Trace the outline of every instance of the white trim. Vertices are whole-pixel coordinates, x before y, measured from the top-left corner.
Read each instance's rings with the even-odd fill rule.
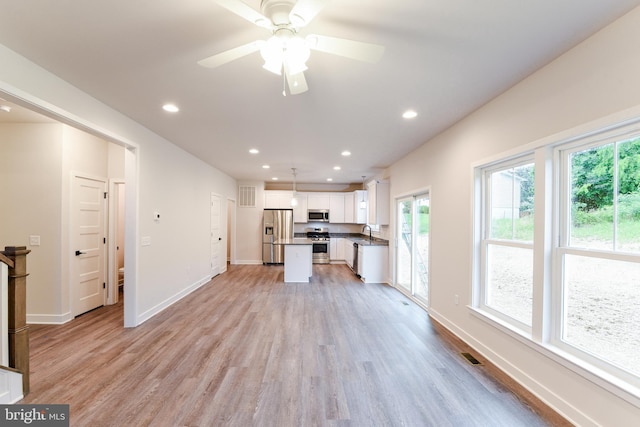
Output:
[[[117,244],[118,220],[119,200],[119,185],[125,185],[125,193],[126,191],[126,184],[123,178],[113,179],[109,180],[108,199],[108,238],[108,252],[107,261],[108,265],[107,284],[107,305],[112,305],[118,302],[118,274],[117,261],[118,255]],[[124,251],[124,247],[121,249]]]
[[[139,152],[140,148],[138,144],[82,118],[0,80],[0,93],[3,97],[24,107],[38,112],[75,128],[84,130],[91,134],[125,147],[125,179],[128,184],[126,188],[126,201],[125,258],[125,265],[130,266],[125,273],[125,281],[129,284],[125,289],[124,314],[124,327],[130,327],[137,326],[136,320],[137,316],[137,273],[138,269],[137,250],[139,215],[139,182],[138,178],[140,167]]]
[[[568,247],[566,240],[568,221],[567,208],[569,178],[566,166],[568,152],[612,142],[626,140],[640,136],[640,106],[613,115],[531,143],[473,164],[471,169],[472,199],[472,228],[474,236],[472,255],[472,305],[467,308],[471,314],[516,340],[605,390],[640,408],[640,383],[616,373],[617,369],[609,369],[598,366],[601,358],[594,357],[591,364],[587,354],[561,342],[557,336],[562,318],[562,266],[560,262],[563,254],[570,254],[639,263],[640,258],[637,254]],[[481,252],[484,248],[483,216],[487,208],[483,188],[486,184],[484,171],[500,167],[501,161],[512,162],[528,154],[533,150],[536,171],[535,194],[536,198],[534,248],[534,306],[531,336],[482,305],[481,292],[482,263]],[[493,362],[536,395],[535,389],[540,386],[533,377],[522,377],[519,369],[461,330],[448,322],[436,313],[429,311],[432,316],[490,360],[501,360],[500,364]],[[571,421],[584,417],[577,425],[596,423],[571,405],[571,412],[577,413],[579,417],[564,416]],[[547,389],[548,394],[562,405],[567,403]],[[606,361],[602,360],[602,366],[608,365]]]
[[[27,324],[45,324],[58,325],[66,323],[74,319],[74,317],[71,312],[68,312],[60,314],[55,315],[47,314],[27,314]]]
[[[589,363],[578,357],[551,344],[547,344],[533,341],[519,330],[514,328],[508,323],[482,310],[467,306],[471,314],[498,329],[507,335],[566,368],[571,370],[589,381],[634,405],[640,407],[640,388],[620,379],[606,371],[594,365]]]
[[[9,338],[8,325],[9,321],[8,316],[8,265],[0,261],[0,341],[0,365],[7,366],[9,365]]]
[[[260,260],[236,260],[236,264],[239,265],[262,265],[264,261]]]
[[[598,426],[598,423],[543,384],[539,382],[536,378],[529,375],[478,340],[473,336],[468,334],[454,323],[434,310],[430,310],[429,315],[452,333],[470,346],[490,362],[560,415],[574,425],[587,425]],[[476,316],[486,321],[507,335],[530,347],[532,342],[526,338],[522,338],[518,333],[511,329],[506,324],[493,322],[483,315]],[[467,306],[469,312],[473,314],[477,313],[473,307]]]
[[[193,284],[177,293],[161,302],[155,306],[144,312],[140,314],[140,315],[137,319],[138,324],[141,324],[175,303],[183,298],[201,287],[211,281],[211,276],[207,276],[203,278],[193,283]]]

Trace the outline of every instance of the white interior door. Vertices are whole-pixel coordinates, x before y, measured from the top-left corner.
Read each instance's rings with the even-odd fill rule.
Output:
[[[72,256],[71,269],[72,314],[76,316],[105,304],[105,252],[106,240],[105,204],[106,181],[78,176],[74,176],[73,180],[71,218],[71,228]]]
[[[215,194],[211,194],[211,276],[214,277],[220,273],[220,265],[222,240],[220,223],[221,217],[221,206],[220,197]]]

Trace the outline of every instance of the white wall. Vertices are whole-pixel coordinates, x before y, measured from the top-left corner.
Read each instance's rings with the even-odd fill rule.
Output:
[[[137,325],[208,280],[209,269],[210,197],[211,192],[219,194],[223,200],[236,198],[236,183],[233,179],[192,156],[147,129],[8,49],[0,44],[0,92],[3,96],[22,104],[35,106],[69,124],[97,134],[101,139],[118,142],[129,147],[125,152],[125,164],[127,183],[127,236],[125,246],[127,285],[125,289],[125,323],[129,326]],[[150,237],[151,246],[140,247],[140,237]],[[163,215],[157,224],[151,215],[157,210]],[[222,223],[226,223],[226,212],[222,212]],[[224,226],[223,246],[227,238]]]
[[[575,48],[390,167],[385,173],[390,177],[392,198],[431,185],[431,314],[511,375],[578,425],[596,425],[615,426],[636,425],[640,417],[640,409],[486,323],[471,315],[466,305],[471,303],[472,220],[472,164],[552,135],[640,105],[640,54],[640,8],[633,11]],[[454,305],[455,294],[460,295],[461,305]],[[622,118],[627,112],[615,115]]]
[[[27,259],[28,272],[27,313],[54,315],[62,312],[61,293],[61,256],[62,186],[61,178],[62,162],[62,124],[1,124],[0,129],[0,211],[0,243],[3,247],[8,245],[27,246],[31,251]],[[29,235],[40,236],[40,246],[29,246]],[[31,297],[38,294],[38,298]]]
[[[68,229],[71,176],[72,172],[108,179],[111,172],[123,177],[124,149],[81,131],[62,124],[20,124],[0,124],[0,180],[11,184],[1,187],[0,198],[2,205],[0,216],[3,226],[0,230],[0,243],[5,244],[25,245],[32,251],[28,257],[29,284],[27,295],[27,320],[32,323],[60,323],[71,319],[69,279],[69,237]],[[30,245],[31,235],[40,237],[40,245]]]
[[[264,203],[264,182],[245,182],[240,182],[239,185],[256,186],[256,208],[236,206],[237,231],[236,242],[236,258],[238,264],[262,264],[262,218]]]

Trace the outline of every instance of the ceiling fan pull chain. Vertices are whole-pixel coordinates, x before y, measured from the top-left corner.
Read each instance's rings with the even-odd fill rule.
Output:
[[[283,77],[283,89],[282,93],[285,98],[286,96],[286,73],[284,72],[282,73]]]

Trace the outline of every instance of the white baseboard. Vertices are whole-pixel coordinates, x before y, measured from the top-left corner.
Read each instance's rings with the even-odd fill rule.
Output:
[[[210,281],[212,276],[206,276],[191,285],[173,296],[165,300],[148,310],[138,316],[137,320],[136,325],[140,325],[173,304],[191,293]]]
[[[70,321],[75,317],[69,312],[61,314],[56,315],[48,314],[27,314],[26,318],[27,324],[48,324],[57,325],[66,323]]]

